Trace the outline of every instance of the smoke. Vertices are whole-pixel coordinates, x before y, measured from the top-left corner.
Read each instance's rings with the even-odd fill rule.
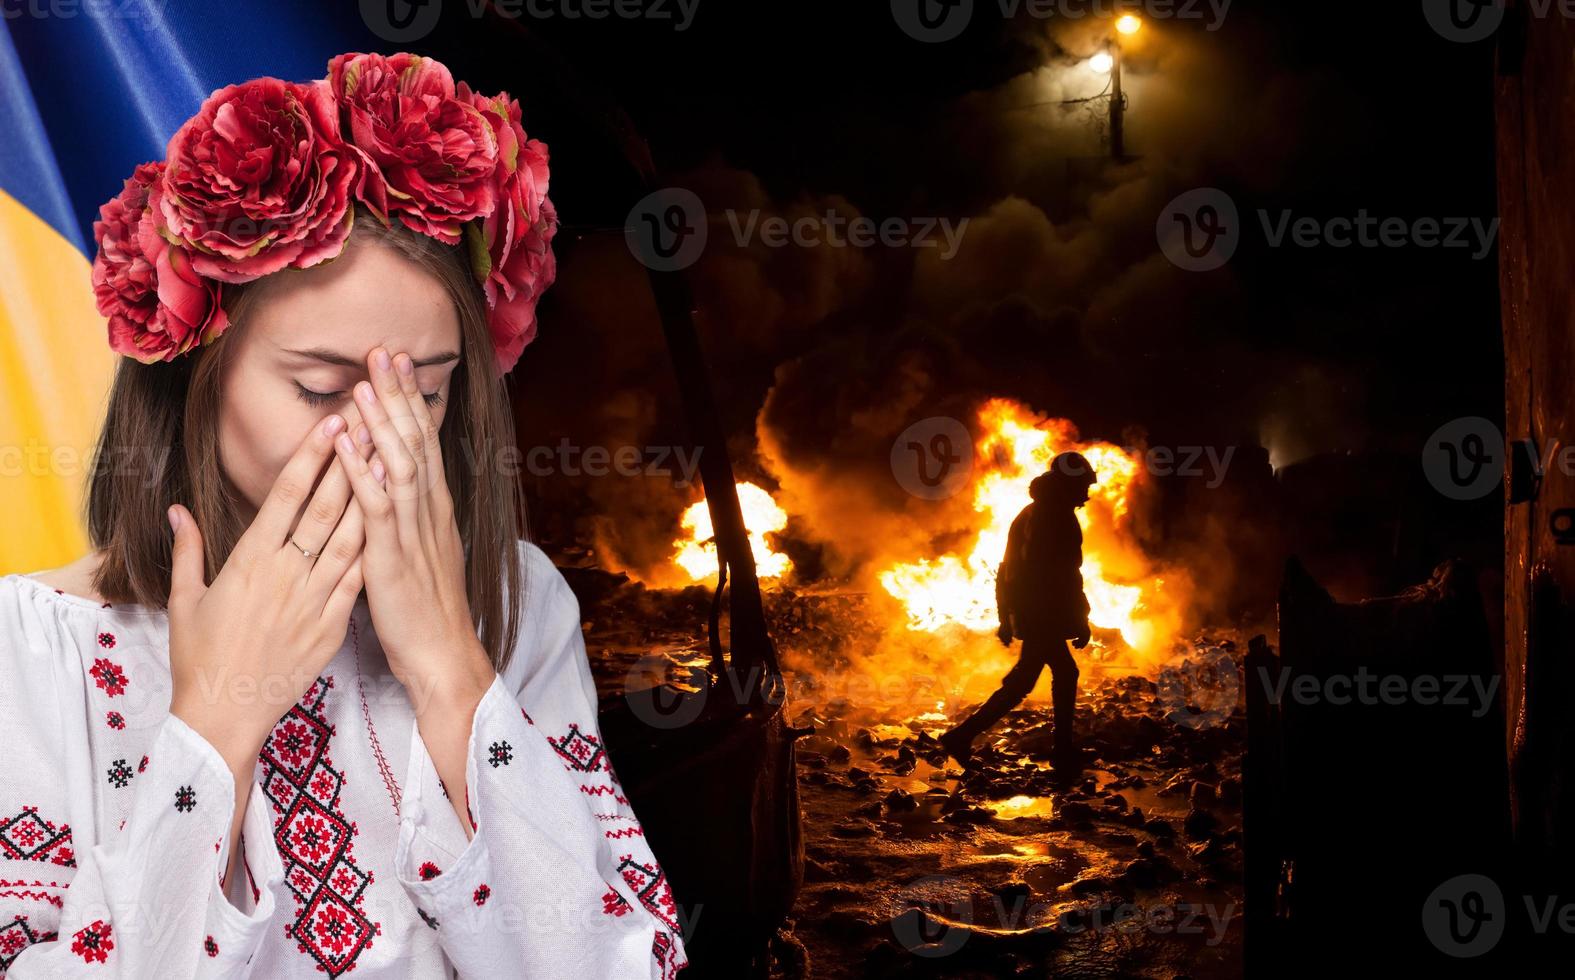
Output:
[[[711,217],[710,245],[689,276],[738,475],[765,485],[793,517],[787,531],[801,573],[878,592],[874,577],[885,565],[965,547],[977,521],[966,493],[940,502],[914,497],[894,478],[889,455],[896,435],[921,418],[947,416],[972,426],[977,406],[990,397],[1013,397],[1041,414],[1072,419],[1089,438],[1228,446],[1258,433],[1260,417],[1286,418],[1287,366],[1255,342],[1254,307],[1229,266],[1204,275],[1175,268],[1156,249],[1155,222],[1169,199],[1193,187],[1221,185],[1251,195],[1323,159],[1304,137],[1330,111],[1313,98],[1323,82],[1280,72],[1233,37],[1153,22],[1132,42],[1125,61],[1130,161],[1109,160],[1100,78],[1085,63],[1101,42],[1094,22],[1062,22],[1030,35],[1039,63],[995,86],[942,100],[900,141],[887,138],[899,127],[875,124],[855,151],[806,132],[804,154],[849,157],[847,186],[815,189],[715,158],[673,178],[701,196]],[[596,401],[570,380],[534,378],[529,404],[583,439],[638,444],[677,437],[679,415],[653,310],[628,300],[649,290],[620,239],[576,242],[545,318],[558,330],[570,323],[597,360]],[[667,585],[678,514],[699,492],[658,479],[610,479],[573,485],[599,515],[583,527],[604,565]],[[921,247],[773,246],[762,239],[736,240],[744,220],[818,221],[829,213],[840,219],[967,220],[954,256]],[[1230,496],[1194,499],[1198,526],[1230,526]],[[1314,451],[1350,420],[1331,417],[1327,432],[1301,425],[1298,452]],[[1332,363],[1318,368],[1323,384],[1351,393],[1360,383]]]

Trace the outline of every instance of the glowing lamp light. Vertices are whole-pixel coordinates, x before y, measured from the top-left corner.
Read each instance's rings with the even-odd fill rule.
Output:
[[[1113,57],[1107,52],[1102,51],[1092,56],[1087,63],[1090,70],[1098,74],[1107,74],[1113,69]]]
[[[1131,35],[1136,33],[1140,29],[1142,22],[1137,16],[1127,14],[1118,18],[1115,23],[1116,30],[1120,33],[1126,35]]]

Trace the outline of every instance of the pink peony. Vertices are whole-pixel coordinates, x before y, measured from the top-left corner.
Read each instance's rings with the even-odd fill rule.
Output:
[[[365,162],[356,196],[386,220],[396,215],[407,227],[449,244],[459,243],[464,222],[490,214],[496,203],[495,175],[499,154],[498,137],[479,109],[458,95],[452,76],[442,63],[406,52],[387,57],[375,54],[343,54],[330,61],[328,85],[342,115],[342,125]]]
[[[188,253],[158,236],[149,202],[150,191],[160,180],[165,169],[162,163],[140,164],[119,195],[102,206],[94,230],[98,248],[92,268],[92,281],[98,310],[107,317],[110,348],[143,363],[172,359],[220,335],[229,323],[220,303],[220,284],[203,279],[193,268]]]
[[[350,193],[359,176],[360,157],[341,140],[334,103],[325,83],[296,84],[265,77],[217,90],[170,140],[163,180],[152,190],[152,207],[163,223],[159,233],[191,249],[191,266],[201,275],[227,282],[246,282],[290,266],[304,268],[338,255],[351,228]]]
[[[543,198],[538,221],[526,229],[525,235],[512,249],[505,265],[489,270],[483,285],[490,311],[489,322],[499,375],[506,374],[517,362],[524,347],[534,340],[537,327],[536,307],[541,296],[556,278],[556,260],[550,245],[558,226],[556,211],[549,199]]]

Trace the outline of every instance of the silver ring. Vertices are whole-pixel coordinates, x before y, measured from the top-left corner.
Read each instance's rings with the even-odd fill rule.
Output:
[[[307,558],[314,559],[320,556],[320,553],[315,553],[299,545],[292,537],[289,541],[294,546]]]

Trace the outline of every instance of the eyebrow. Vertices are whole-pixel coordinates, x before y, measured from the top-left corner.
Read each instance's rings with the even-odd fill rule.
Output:
[[[364,366],[365,361],[352,358],[333,350],[319,347],[301,350],[281,349],[284,353],[305,357],[334,365],[356,368]],[[429,358],[421,359],[413,359],[413,366],[418,367],[425,367],[459,360],[460,355],[453,351],[447,351]]]

